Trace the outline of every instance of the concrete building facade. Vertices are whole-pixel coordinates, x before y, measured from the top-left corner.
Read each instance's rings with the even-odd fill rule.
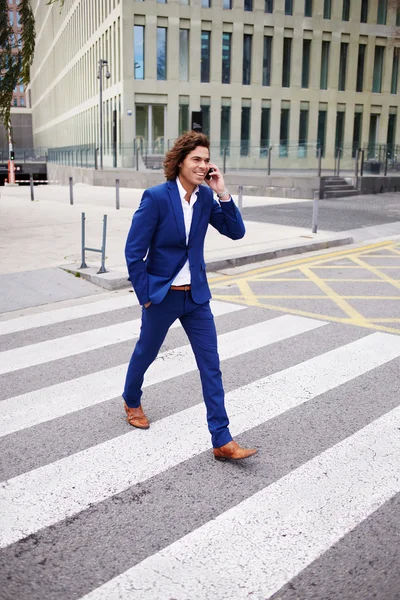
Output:
[[[44,0],[32,0],[37,27],[37,45],[31,80],[34,144],[38,146],[52,148],[89,148],[99,146],[99,95],[98,60],[107,60],[111,78],[103,80],[103,136],[104,164],[120,166],[134,166],[134,149],[139,147],[143,156],[161,155],[181,132],[192,127],[192,112],[201,112],[203,130],[210,138],[214,153],[221,156],[225,150],[230,167],[264,168],[269,147],[273,147],[273,160],[284,168],[314,168],[318,146],[328,164],[334,163],[335,148],[342,148],[342,161],[353,161],[356,148],[365,146],[367,157],[373,159],[387,143],[394,155],[396,142],[400,142],[399,97],[398,93],[399,59],[394,42],[396,27],[400,25],[400,15],[388,0],[167,0],[66,0],[62,10],[56,5],[48,6]]]

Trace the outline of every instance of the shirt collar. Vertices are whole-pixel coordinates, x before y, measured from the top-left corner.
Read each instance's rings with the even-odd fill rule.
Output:
[[[185,197],[187,192],[186,191],[183,187],[179,179],[179,176],[177,176],[176,181],[181,200],[182,201],[186,202]],[[192,199],[193,195],[193,194],[197,194],[199,191],[199,186],[196,186],[191,197]],[[198,199],[197,198],[197,196],[195,196],[194,200]]]

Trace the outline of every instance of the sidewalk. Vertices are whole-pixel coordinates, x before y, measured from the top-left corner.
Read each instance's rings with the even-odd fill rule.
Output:
[[[142,194],[142,190],[120,188],[120,211],[115,208],[115,189],[77,184],[74,188],[74,205],[70,205],[68,186],[35,186],[35,201],[31,202],[29,186],[14,188],[0,187],[0,311],[11,310],[10,303],[14,307],[39,305],[47,302],[52,286],[51,301],[65,300],[75,293],[79,296],[97,292],[98,288],[68,275],[57,274],[61,267],[75,273],[79,272],[81,261],[81,213],[86,212],[86,247],[101,248],[103,215],[107,214],[108,223],[106,249],[106,267],[109,272],[102,275],[96,275],[100,265],[100,254],[87,252],[86,263],[92,268],[80,271],[82,276],[106,289],[117,289],[128,285],[124,254],[124,247],[133,212],[137,209]],[[229,240],[210,227],[206,239],[205,256],[209,272],[279,257],[351,243],[353,237],[343,233],[321,232],[311,233],[312,201],[303,200],[310,208],[310,228],[294,227],[247,221],[245,238],[237,241]],[[292,203],[293,199],[243,197],[243,207],[272,205]],[[12,296],[26,295],[28,288],[30,299],[21,299],[12,304]],[[5,294],[9,299],[4,302]]]

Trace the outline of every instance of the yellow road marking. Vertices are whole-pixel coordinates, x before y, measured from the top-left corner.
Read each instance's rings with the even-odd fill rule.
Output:
[[[355,249],[348,249],[327,254],[322,257],[309,257],[297,259],[284,263],[285,267],[277,269],[277,265],[273,265],[265,267],[261,267],[241,274],[225,275],[213,278],[210,284],[223,280],[244,278],[248,278],[254,275],[270,271],[274,271],[277,273],[286,272],[297,265],[313,262],[318,263],[330,260],[334,260],[337,256],[345,256],[355,252]],[[378,248],[387,246],[394,243],[390,241],[388,242],[383,242],[365,246],[356,250],[358,252],[366,251],[372,248]]]
[[[357,256],[353,256],[352,259],[355,263],[361,266],[382,279],[384,281],[392,285],[398,289],[400,289],[400,282],[399,282],[380,272],[379,267],[369,265]]]
[[[325,293],[327,297],[334,301],[337,305],[342,310],[353,320],[362,322],[366,320],[360,313],[347,302],[334,290],[321,279],[308,267],[304,266],[301,270],[305,274]]]

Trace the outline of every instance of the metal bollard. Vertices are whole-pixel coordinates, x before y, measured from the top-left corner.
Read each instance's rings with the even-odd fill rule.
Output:
[[[320,192],[318,191],[314,191],[313,198],[314,196],[313,203],[312,225],[312,233],[317,233],[318,227],[318,220],[319,204],[319,200]]]
[[[359,168],[359,164],[360,150],[358,149],[356,150],[355,165],[355,178],[358,178]]]
[[[118,177],[116,180],[116,209],[119,210],[120,208],[120,199],[119,186],[119,182],[120,184]]]
[[[226,172],[226,160],[227,152],[227,148],[225,147],[223,151],[223,174],[227,173]]]
[[[136,171],[139,171],[139,148],[140,147],[136,148],[135,154],[136,164]]]
[[[33,176],[31,173],[30,178],[30,191],[31,201],[34,201],[34,187],[33,180]]]
[[[98,272],[98,274],[102,273],[106,273],[107,271],[105,267],[105,257],[106,241],[107,221],[107,215],[104,215],[103,224],[103,237],[101,251],[101,266]]]
[[[74,204],[73,197],[73,178],[71,177],[69,177],[69,181],[70,199],[70,205],[72,205]]]
[[[239,210],[242,210],[243,204],[243,186],[239,186],[238,189],[238,206]]]
[[[88,268],[86,263],[85,260],[85,214],[86,213],[82,212],[81,219],[81,257],[82,257],[80,269],[87,268]]]
[[[270,175],[271,171],[271,159],[272,147],[269,147],[268,150],[268,176]]]

